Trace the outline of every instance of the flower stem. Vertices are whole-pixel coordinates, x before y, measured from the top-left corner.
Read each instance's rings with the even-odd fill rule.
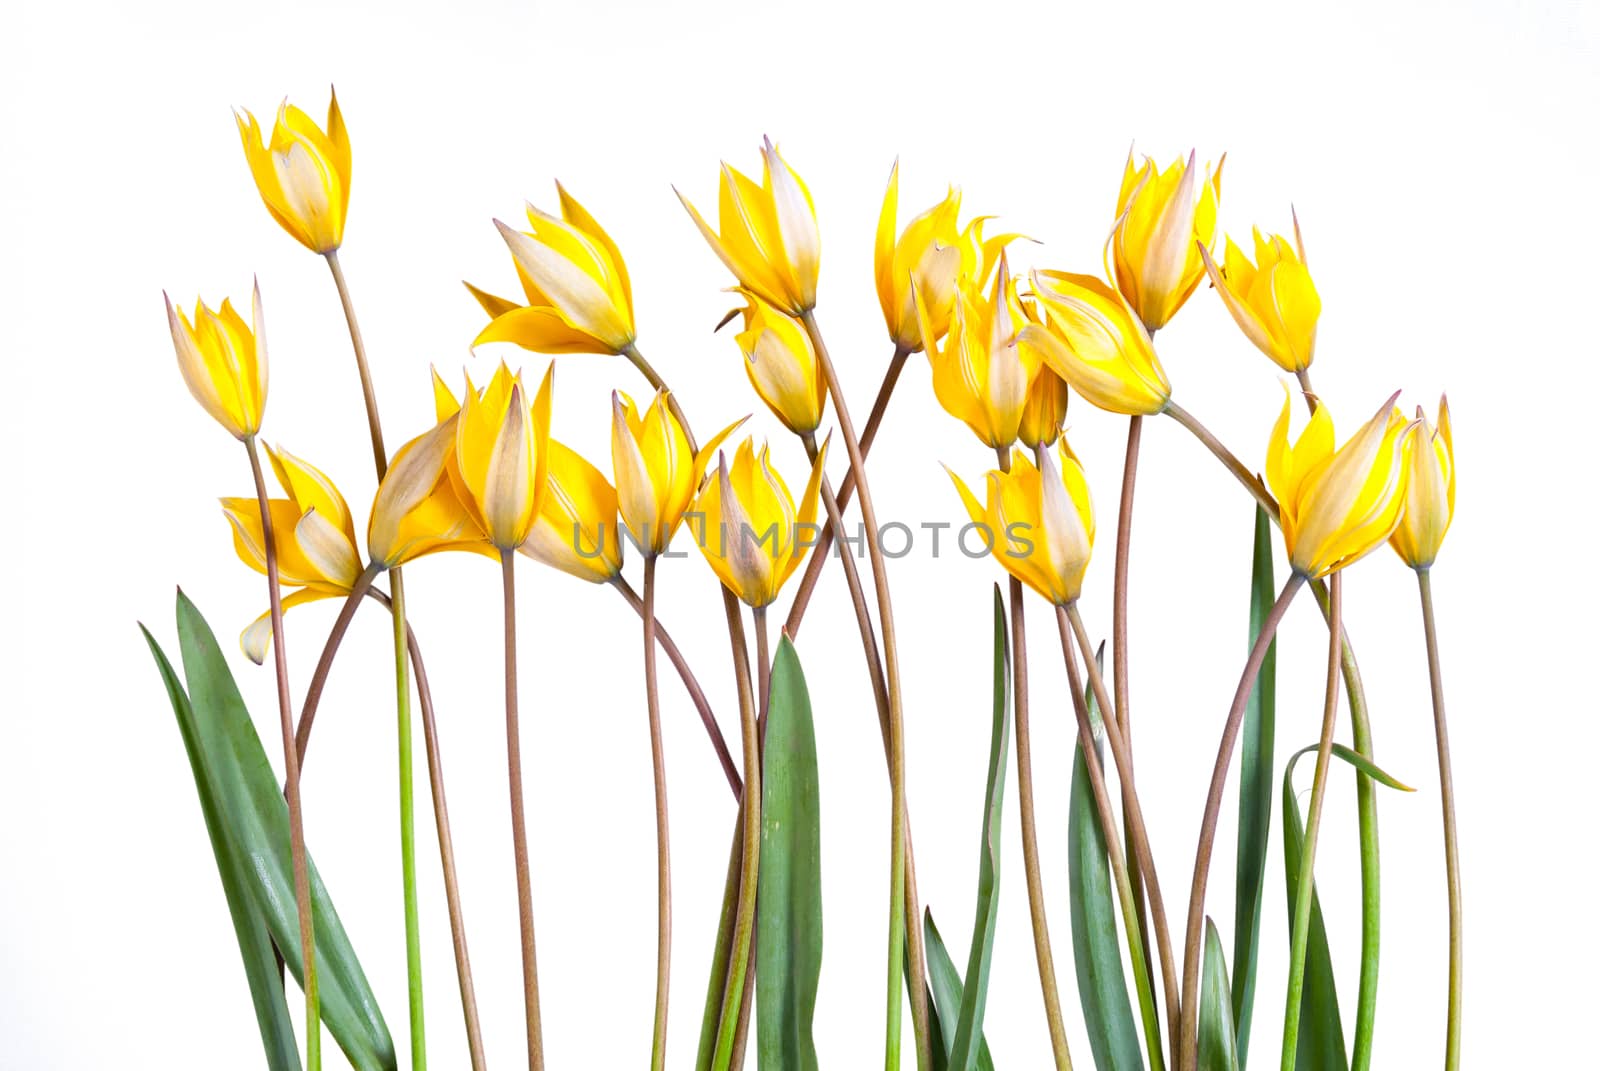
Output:
[[[764,745],[770,702],[771,661],[766,607],[752,608],[756,645],[757,676],[756,687],[758,744],[761,750],[761,767],[764,775]],[[740,1071],[745,1058],[756,984],[755,978],[758,950],[752,943],[746,966],[744,983],[734,1037],[729,1071]],[[759,905],[755,912],[759,918]]]
[[[1062,649],[1079,730],[1079,739],[1095,800],[1119,899],[1139,1003],[1147,1050],[1152,1071],[1163,1071],[1165,1066],[1158,1014],[1153,991],[1152,973],[1146,955],[1147,942],[1140,930],[1140,911],[1122,847],[1116,816],[1105,785],[1103,768],[1095,747],[1083,686],[1070,636],[1070,624],[1064,607],[1058,607],[1056,616]]]
[[[1292,923],[1289,973],[1287,985],[1281,1063],[1282,1071],[1294,1071],[1297,1058],[1299,1029],[1314,883],[1314,866],[1338,707],[1342,604],[1342,578],[1335,572],[1330,579],[1329,651],[1322,723],[1308,814],[1306,820]]]
[[[413,753],[410,702],[410,682],[403,583],[397,572],[391,579],[398,731],[399,801],[403,895],[406,935],[411,1054],[413,1071],[423,1071],[426,1066],[426,1053],[421,954],[416,882]]]
[[[312,908],[301,799],[298,754],[295,743],[283,625],[283,617],[275,536],[264,478],[254,436],[244,439],[255,487],[263,529],[264,554],[269,591],[270,615],[284,761],[290,838],[290,853],[301,942],[305,1012],[307,1071],[321,1071],[320,1010]]]
[[[1243,719],[1248,699],[1269,647],[1290,604],[1306,578],[1301,573],[1291,573],[1265,618],[1246,662],[1227,717],[1211,779],[1198,841],[1188,912],[1183,968],[1180,1025],[1176,1046],[1179,1052],[1178,1071],[1194,1071],[1197,1059],[1198,991],[1201,943],[1203,938],[1204,902],[1210,862],[1232,753]]]
[[[1022,584],[1015,576],[1009,579],[1010,617],[1013,681],[1013,709],[1018,780],[1018,796],[1025,876],[1037,967],[1054,1062],[1059,1071],[1069,1071],[1072,1066],[1062,1013],[1048,923],[1039,857],[1034,799],[1025,622]],[[1010,451],[1002,447],[996,450],[1001,471],[1010,471]]]
[[[362,336],[337,250],[331,250],[325,256],[336,286],[346,320],[356,361],[369,428],[369,432],[376,470],[380,480],[387,470],[388,456],[385,447],[375,393]]]
[[[532,896],[524,812],[518,709],[516,614],[514,573],[515,551],[502,549],[501,554],[504,611],[505,671],[505,704],[509,787],[514,858],[518,893],[528,1059],[529,1071],[542,1071],[544,1063],[538,989]]]
[[[658,928],[655,1002],[651,1065],[652,1071],[662,1071],[665,1065],[672,926],[670,844],[666,774],[656,668],[657,631],[655,614],[657,557],[652,554],[645,557],[643,587],[643,613],[644,669],[654,785],[658,865]]]
[[[835,538],[834,531],[830,529],[823,532],[798,586],[784,629],[791,639],[796,639],[812,594]],[[863,459],[869,453],[900,375],[911,351],[897,346],[892,356],[874,403],[862,431],[860,453]],[[846,509],[857,482],[857,471],[852,467],[846,474],[835,501],[839,513]],[[844,538],[841,527],[839,538]]]
[[[1434,715],[1444,836],[1447,893],[1449,909],[1448,1005],[1445,1062],[1446,1071],[1456,1071],[1460,1057],[1462,970],[1462,910],[1454,793],[1442,678],[1429,568],[1417,569]]]
[[[371,590],[373,582],[380,570],[378,566],[369,566],[355,581],[326,640],[303,701],[300,718],[295,733],[295,745],[302,772],[312,728],[333,662],[358,607],[363,599]]]
[[[742,780],[732,757],[726,740],[705,694],[682,652],[657,617],[655,624],[656,642],[676,670],[692,702],[696,708],[736,801],[742,790]],[[643,600],[619,573],[610,583],[642,619],[644,608]]]
[[[1174,401],[1169,401],[1165,412],[1193,434],[1239,481],[1268,513],[1275,523],[1279,522],[1279,504],[1258,477],[1200,422]]]
[[[918,1069],[925,1070],[933,1065],[928,1021],[925,960],[919,912],[912,914],[908,933],[906,844],[909,830],[905,769],[905,752],[898,652],[888,578],[879,540],[879,529],[860,444],[834,366],[811,309],[800,316],[825,377],[859,490],[859,505],[866,530],[866,542],[875,583],[884,652],[891,746],[891,889],[889,946],[887,959],[888,993],[886,1022],[885,1071],[897,1071],[900,1059],[901,978],[907,950],[911,965],[910,993]]]

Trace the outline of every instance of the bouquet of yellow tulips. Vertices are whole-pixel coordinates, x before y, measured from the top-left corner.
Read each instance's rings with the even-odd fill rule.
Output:
[[[232,920],[269,1069],[320,1068],[323,1027],[360,1071],[398,1068],[398,1048],[306,844],[301,781],[326,680],[356,610],[375,601],[392,620],[411,1068],[427,1065],[413,788],[413,731],[420,722],[470,1067],[487,1068],[427,671],[408,615],[403,576],[435,553],[469,551],[498,563],[503,596],[505,754],[519,920],[528,1068],[545,1066],[533,890],[521,751],[534,740],[518,686],[517,573],[525,558],[616,591],[638,615],[654,779],[659,913],[650,1068],[665,1067],[673,934],[669,807],[657,660],[664,655],[698,712],[738,809],[699,1030],[697,1069],[742,1067],[752,1030],[762,1071],[816,1071],[813,1025],[823,944],[817,749],[798,639],[812,594],[831,558],[844,576],[880,727],[890,788],[884,1036],[851,1044],[847,1066],[962,1071],[994,1067],[983,1025],[995,942],[1006,773],[1014,742],[1024,870],[1041,999],[1056,1069],[1073,1066],[1046,909],[1067,910],[1080,1011],[1096,1069],[1241,1069],[1250,1052],[1272,791],[1280,779],[1290,963],[1283,989],[1281,1069],[1371,1068],[1378,988],[1377,795],[1406,786],[1376,765],[1355,640],[1344,628],[1342,571],[1387,544],[1417,573],[1437,735],[1450,941],[1445,1067],[1459,1065],[1461,920],[1449,754],[1429,577],[1452,519],[1455,484],[1448,406],[1406,417],[1390,396],[1342,443],[1311,381],[1320,304],[1300,235],[1254,235],[1253,256],[1218,233],[1222,162],[1127,160],[1099,274],[1011,266],[1018,233],[987,233],[988,216],[961,223],[958,191],[900,226],[898,164],[891,174],[875,237],[875,283],[893,353],[865,423],[854,420],[818,319],[821,226],[808,186],[769,140],[755,175],[722,165],[714,224],[681,192],[690,220],[732,276],[737,329],[721,337],[741,354],[751,388],[810,457],[810,471],[780,474],[768,447],[717,421],[692,427],[691,408],[643,354],[622,249],[584,206],[558,185],[559,215],[529,206],[526,227],[495,221],[521,290],[513,299],[467,284],[487,319],[472,346],[505,344],[554,359],[520,372],[503,362],[453,383],[432,372],[435,421],[391,450],[340,255],[351,190],[352,142],[335,98],[323,123],[285,103],[268,131],[247,111],[237,121],[249,172],[271,217],[329,266],[348,324],[378,485],[363,526],[334,479],[311,462],[260,440],[268,396],[267,307],[259,282],[244,305],[166,306],[179,372],[205,411],[243,446],[254,493],[221,501],[239,559],[266,578],[266,611],[240,634],[244,654],[276,672],[281,773],[274,772],[221,648],[198,609],[178,595],[179,670],[146,632],[176,716]],[[995,453],[982,477],[951,471],[963,550],[990,555],[1008,576],[993,594],[993,695],[974,919],[964,969],[945,945],[915,878],[906,740],[919,724],[901,689],[909,653],[897,634],[889,560],[867,460],[908,359],[924,352],[938,403]],[[1219,735],[1186,902],[1161,888],[1145,815],[1175,801],[1142,790],[1135,775],[1128,663],[1130,540],[1143,423],[1164,415],[1179,423],[1232,474],[1256,510],[1247,656]],[[1154,340],[1203,286],[1213,290],[1246,338],[1289,376],[1260,475],[1178,402]],[[1077,730],[1070,785],[1068,890],[1045,890],[1038,856],[1025,625],[1031,590],[1054,616]],[[1362,941],[1353,1030],[1347,1038],[1313,873],[1333,759],[1353,767],[1358,788]],[[657,569],[675,539],[692,541],[722,589],[739,733],[730,745],[695,671],[659,621]],[[1126,419],[1127,446],[1117,504],[1108,660],[1078,605],[1098,532],[1088,477],[1064,430],[1069,408],[1087,420]],[[1275,752],[1275,631],[1306,589],[1327,621],[1320,737],[1281,763]],[[557,362],[621,356],[630,368],[609,399],[610,471],[551,437]],[[1206,896],[1234,753],[1242,752],[1231,951]],[[298,703],[289,686],[285,612],[322,599],[341,604]],[[1315,756],[1305,813],[1292,780],[1298,760]],[[286,1003],[285,968],[304,992],[303,1029]],[[1348,745],[1334,740],[1341,692],[1354,730]],[[775,645],[768,611],[791,593]],[[642,562],[637,588],[623,574],[631,556]]]

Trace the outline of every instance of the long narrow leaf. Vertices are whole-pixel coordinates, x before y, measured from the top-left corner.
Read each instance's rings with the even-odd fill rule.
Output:
[[[1211,919],[1207,917],[1206,924],[1201,1001],[1198,1016],[1198,1071],[1240,1071],[1230,999],[1231,988],[1221,940]]]
[[[942,1025],[953,1023],[958,1017],[964,989],[960,973],[949,953],[935,924],[930,909],[924,909],[924,932],[932,1008],[930,1009]],[[981,1035],[976,1065],[977,1071],[994,1071],[994,1065],[986,1041]],[[948,1067],[948,1059],[953,1035],[942,1029],[944,1066]],[[936,1055],[935,1064],[941,1062]]]
[[[816,748],[810,702],[799,659],[787,635],[780,640],[773,664],[764,748],[761,865],[757,888],[757,957],[758,1065],[761,1071],[817,1071],[818,1064],[812,1029],[821,963],[823,923],[821,898],[819,796]]]
[[[303,967],[290,857],[287,808],[276,779],[216,638],[194,605],[179,592],[177,614],[181,653],[201,751],[213,784],[222,821],[237,854],[255,877],[249,889],[291,974],[301,980]],[[322,1019],[357,1071],[391,1071],[397,1066],[394,1046],[378,1005],[318,871],[308,858]]]
[[[984,819],[981,839],[975,919],[960,1010],[951,1043],[949,1071],[973,1071],[981,1039],[997,918],[1000,871],[1000,846],[1005,774],[1009,748],[1011,706],[1011,661],[1007,636],[1006,608],[998,584],[994,590],[994,626],[992,730],[985,795]]]
[[[139,625],[155,660],[172,705],[194,779],[203,817],[237,939],[269,1071],[300,1071],[301,1063],[271,936],[249,890],[251,879],[226,834],[209,775],[204,766],[193,712],[187,695],[165,653],[147,629]]]
[[[1070,790],[1068,824],[1070,915],[1077,986],[1093,1060],[1098,1071],[1143,1071],[1144,1065],[1139,1031],[1130,1002],[1118,934],[1115,900],[1104,833],[1100,823],[1081,740],[1075,746]],[[1099,710],[1090,689],[1088,699],[1097,757],[1101,754]]]
[[[1237,1029],[1238,1065],[1246,1066],[1256,980],[1260,921],[1271,818],[1274,765],[1276,674],[1276,642],[1268,646],[1254,689],[1248,697],[1240,744],[1241,758],[1234,923],[1232,1013]],[[1253,647],[1276,596],[1270,522],[1266,512],[1258,506],[1255,513],[1249,613],[1249,646]]]

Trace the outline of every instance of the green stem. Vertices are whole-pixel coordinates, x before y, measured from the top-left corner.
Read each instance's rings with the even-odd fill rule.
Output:
[[[1462,906],[1453,782],[1440,660],[1429,569],[1425,567],[1417,570],[1422,610],[1434,715],[1444,839],[1449,920],[1448,1001],[1445,1064],[1447,1071],[1454,1071],[1459,1067],[1461,1030],[1462,964]]]
[[[658,865],[658,929],[655,1000],[651,1064],[652,1071],[663,1071],[665,1064],[672,928],[670,842],[665,762],[656,671],[657,632],[655,611],[657,558],[654,554],[645,556],[643,587],[643,622],[644,668],[654,788]]]
[[[426,1053],[422,970],[416,875],[413,782],[413,753],[411,715],[411,692],[404,589],[400,574],[397,570],[391,577],[391,615],[393,623],[398,730],[399,790],[402,872],[407,955],[408,997],[410,1019],[411,1060],[414,1071],[426,1069]]]
[[[1314,882],[1314,866],[1338,706],[1342,642],[1341,619],[1342,613],[1341,576],[1334,572],[1329,585],[1330,597],[1329,635],[1326,687],[1321,732],[1301,855],[1293,923],[1281,1060],[1282,1071],[1295,1071]]]

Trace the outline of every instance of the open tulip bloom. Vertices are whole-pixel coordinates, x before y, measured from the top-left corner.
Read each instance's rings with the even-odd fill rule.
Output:
[[[616,241],[560,183],[558,215],[529,205],[524,226],[495,221],[521,291],[513,300],[467,284],[487,317],[462,346],[511,345],[530,354],[622,354],[556,404],[553,367],[473,364],[459,393],[433,372],[433,415],[391,452],[339,253],[350,206],[351,140],[336,99],[321,126],[286,101],[267,130],[247,111],[236,118],[252,181],[271,219],[332,267],[363,392],[350,420],[372,444],[376,491],[363,518],[322,468],[261,442],[269,377],[261,301],[165,308],[181,380],[206,414],[245,446],[256,494],[221,500],[239,560],[266,579],[268,609],[242,630],[243,653],[275,674],[285,776],[278,782],[215,639],[192,603],[180,596],[183,679],[151,638],[193,769],[270,1067],[320,1071],[324,1032],[363,1070],[426,1067],[423,929],[449,927],[456,985],[431,986],[435,1016],[459,1001],[465,1053],[435,1051],[438,1066],[487,1068],[465,909],[495,899],[462,896],[421,631],[503,636],[505,750],[451,754],[451,774],[474,777],[505,761],[517,899],[525,1053],[496,1055],[543,1071],[546,1029],[596,1067],[641,1061],[643,1026],[596,1038],[542,1013],[533,916],[538,884],[584,863],[529,850],[544,828],[582,814],[533,806],[522,795],[523,746],[547,769],[584,769],[584,792],[610,795],[641,774],[646,733],[655,794],[656,883],[619,893],[628,910],[657,911],[654,948],[608,944],[608,972],[655,972],[650,1069],[667,1067],[675,973],[667,738],[685,731],[657,681],[658,653],[683,683],[730,796],[734,842],[720,901],[679,914],[678,936],[714,953],[695,1066],[728,1071],[744,1062],[753,1017],[762,1071],[816,1071],[818,988],[845,971],[874,970],[887,984],[883,1034],[832,1064],[969,1071],[990,1065],[985,1010],[993,975],[1036,967],[1051,1065],[1066,1071],[1081,1012],[1095,1068],[1243,1068],[1257,1007],[1241,1002],[1278,981],[1259,974],[1261,914],[1284,909],[1262,886],[1269,863],[1266,784],[1283,784],[1290,947],[1280,1066],[1374,1066],[1374,1022],[1408,1002],[1378,1002],[1377,786],[1406,787],[1371,761],[1376,733],[1344,609],[1343,572],[1386,543],[1417,576],[1438,750],[1449,944],[1442,1046],[1447,1071],[1459,1068],[1463,961],[1457,833],[1431,577],[1455,518],[1457,476],[1449,406],[1406,419],[1391,396],[1341,444],[1310,378],[1322,305],[1299,238],[1254,232],[1253,256],[1220,234],[1220,164],[1127,159],[1105,247],[1069,252],[1103,274],[1013,263],[1018,233],[986,235],[983,215],[961,223],[958,187],[901,225],[896,162],[871,237],[843,237],[856,262],[838,281],[872,287],[894,352],[866,422],[856,425],[816,318],[823,211],[796,169],[765,139],[758,174],[721,166],[713,223],[686,198],[685,246],[706,243],[734,278],[739,329],[722,336],[723,397],[684,397],[639,354],[633,281]],[[1134,777],[1130,701],[1153,747],[1170,712],[1142,702],[1128,653],[1133,491],[1143,417],[1173,416],[1237,479],[1238,517],[1255,508],[1249,650],[1231,708],[1180,712],[1221,729],[1208,794]],[[320,698],[357,607],[377,604],[393,621],[395,701],[404,932],[360,934],[406,945],[406,1031],[398,1046],[307,846],[299,783]],[[955,451],[977,439],[997,466],[941,503],[961,545],[939,587],[949,618],[895,622],[893,593],[908,566],[883,549],[928,449],[867,465],[908,354],[924,351]],[[1267,443],[1263,477],[1178,404],[1153,338],[1185,306],[1236,324],[1236,338],[1296,377],[1279,411],[1254,414]],[[1007,574],[984,645],[991,747],[962,770],[925,769],[902,679],[933,633],[956,627],[986,594],[961,562],[978,547]],[[823,976],[822,794],[839,795],[889,840],[887,957],[874,941],[833,948]],[[977,911],[964,957],[946,948],[933,923],[972,896],[937,866],[915,874],[911,784],[985,778]],[[1336,987],[1314,869],[1345,865],[1345,852],[1317,854],[1332,760],[1359,768],[1360,943],[1336,954],[1361,967]],[[877,716],[890,792],[881,814],[818,753],[806,673],[853,684],[864,667],[862,707]],[[618,591],[638,617],[644,700],[617,690],[634,647],[622,631],[518,647],[518,570],[545,615],[598,588]],[[412,624],[403,579],[455,551],[499,564],[500,621]],[[1076,743],[1037,749],[1048,770],[1072,769],[1067,887],[1040,865],[1039,842],[1063,836],[1054,812],[1034,807],[1032,701],[1073,711]],[[1327,677],[1302,682],[1261,673],[1296,592],[1310,588],[1327,622]],[[1084,425],[1115,420],[1128,431],[1120,497],[1097,564],[1093,484],[1105,458],[1078,456],[1063,433],[1069,408]],[[716,584],[725,620],[732,667],[694,666],[704,642],[677,647],[660,623],[666,594]],[[1022,931],[997,925],[1007,770],[1013,761],[1033,956],[994,949]],[[411,730],[421,724],[447,911],[426,919],[418,895]],[[841,572],[852,615],[807,632],[860,640],[860,662],[849,670],[799,639],[812,592],[829,567]],[[1158,809],[1200,814],[1186,904],[1158,879],[1189,856],[1158,865],[1143,816]],[[1243,751],[1235,904],[1207,892],[1235,749]],[[1278,690],[1324,697],[1320,739],[1300,753],[1274,752],[1270,715]],[[725,450],[750,391],[804,449],[810,471],[750,437]],[[1067,685],[1028,678],[1027,603],[1055,617]],[[289,685],[318,617],[300,610],[286,651],[284,612],[325,599],[341,604],[301,698]],[[580,679],[595,716],[576,718],[539,700]],[[1086,622],[1081,595],[1092,581],[1111,595],[1109,621]],[[1066,941],[1083,987],[1074,1011],[1056,977]],[[1192,640],[1231,658],[1233,617]],[[550,765],[551,721],[560,717],[579,750]],[[1316,753],[1307,811],[1297,809],[1296,760]],[[672,785],[711,769],[674,744]],[[676,340],[680,370],[708,360],[705,337]],[[709,570],[683,566],[670,544],[687,529]],[[952,858],[943,830],[921,828],[915,846]],[[582,910],[544,925],[610,933]],[[643,1001],[605,1009],[623,1025],[651,1017]],[[1183,600],[1228,578],[1190,569]],[[303,1024],[289,1014],[284,970],[306,997]],[[1350,371],[1360,352],[1322,354],[1317,370]],[[1188,376],[1221,375],[1222,361],[1173,361]],[[545,984],[570,989],[569,961],[546,964]],[[1344,690],[1353,746],[1333,743]],[[621,853],[627,840],[596,826],[598,850]],[[725,847],[727,828],[676,830]],[[593,462],[567,443],[610,443]],[[1103,673],[1092,628],[1112,637]],[[676,300],[672,277],[638,281]],[[775,646],[768,613],[788,604]],[[519,688],[519,666],[537,674],[538,689]],[[1208,276],[1217,301],[1194,298]],[[315,775],[340,777],[331,755]]]

